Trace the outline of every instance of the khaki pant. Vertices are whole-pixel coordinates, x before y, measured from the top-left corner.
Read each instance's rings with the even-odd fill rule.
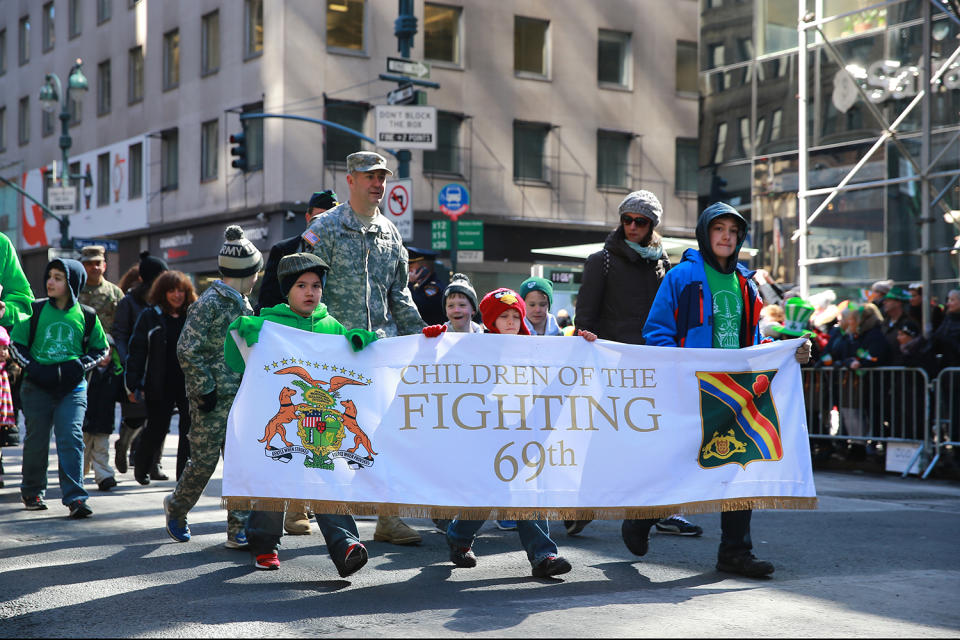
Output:
[[[84,461],[83,476],[88,475],[92,466],[94,473],[94,479],[98,484],[105,479],[114,476],[114,471],[110,464],[109,441],[109,434],[98,434],[83,432],[84,450]]]

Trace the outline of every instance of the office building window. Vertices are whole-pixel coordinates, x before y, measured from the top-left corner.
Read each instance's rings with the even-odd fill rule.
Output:
[[[677,41],[676,68],[676,92],[694,93],[698,92],[697,47],[697,42]]]
[[[110,113],[112,106],[112,91],[111,64],[111,60],[106,60],[98,64],[97,89],[97,93],[98,115],[104,115]]]
[[[43,12],[42,49],[44,53],[54,48],[55,42],[55,9],[53,1],[46,3],[43,7]]]
[[[513,147],[514,181],[548,181],[545,158],[546,142],[550,128],[549,124],[522,122],[514,121],[514,143]]]
[[[247,171],[255,171],[263,168],[264,160],[264,144],[263,119],[245,121],[243,127],[247,152]],[[263,113],[263,102],[258,102],[249,104],[243,106],[243,113]]]
[[[56,114],[50,111],[42,110],[41,113],[41,134],[43,138],[51,135],[54,133],[55,126]]]
[[[110,179],[111,175],[110,158],[110,152],[97,155],[97,206],[102,207],[110,204]]]
[[[364,0],[327,0],[326,19],[326,47],[331,48],[358,51],[364,51],[364,36],[365,4]]]
[[[19,23],[18,36],[18,60],[20,65],[26,64],[30,58],[30,43],[31,25],[29,16],[20,17]]]
[[[549,70],[548,33],[549,21],[523,17],[515,15],[514,26],[514,66],[515,72],[545,77],[549,77]]]
[[[739,134],[738,157],[746,157],[752,154],[752,142],[750,136],[750,121],[749,117],[741,117],[739,120]]]
[[[6,149],[6,106],[0,106],[0,152]]]
[[[73,94],[71,94],[68,103],[68,111],[70,115],[69,126],[73,127],[81,122],[82,118],[82,105],[81,98],[79,98]]]
[[[244,51],[244,57],[247,58],[261,55],[263,48],[263,4],[262,0],[245,0],[244,9],[244,22],[245,28]]]
[[[218,70],[220,61],[220,44],[219,11],[214,11],[202,17],[201,44],[201,71],[202,75],[214,73]]]
[[[7,33],[6,29],[0,29],[0,75],[5,74],[7,66],[7,36],[6,38]]]
[[[69,0],[68,8],[69,20],[69,38],[71,39],[80,35],[82,30],[82,11],[81,0]]]
[[[18,141],[20,145],[25,145],[29,143],[30,138],[29,97],[23,97],[19,100],[18,111]]]
[[[597,187],[628,189],[630,184],[629,177],[629,152],[633,135],[620,132],[597,130]]]
[[[129,50],[128,55],[128,102],[132,104],[141,101],[144,97],[144,58],[142,46],[138,46]]]
[[[212,180],[216,179],[218,174],[218,150],[219,124],[218,120],[212,120],[203,123],[201,126],[201,182]]]
[[[708,46],[708,51],[709,57],[707,69],[711,69],[723,66],[725,63],[725,46],[722,44],[713,44]]]
[[[437,123],[437,149],[433,151],[424,151],[423,162],[423,170],[427,173],[440,173],[461,174],[460,156],[460,130],[463,118],[457,114],[438,112]]]
[[[424,55],[426,59],[441,61],[461,65],[461,44],[460,35],[462,8],[458,7],[435,4],[429,2],[424,4]]]
[[[782,109],[777,109],[772,112],[770,134],[770,142],[779,139],[781,135],[782,117]]]
[[[113,0],[97,0],[97,23],[101,24],[111,19],[112,9]]]
[[[755,139],[758,146],[764,144],[765,124],[765,117],[759,117],[758,119]]]
[[[141,197],[143,193],[143,150],[142,143],[136,143],[128,147],[128,199],[132,200]]]
[[[630,51],[631,33],[600,29],[598,39],[598,81],[602,84],[624,87],[629,87],[631,83],[632,68]]]
[[[179,152],[178,129],[174,128],[162,132],[161,137],[161,190],[165,191],[170,190],[176,190],[178,187],[178,156]]]
[[[698,139],[677,138],[676,142],[675,161],[675,192],[680,193],[697,193],[698,148]]]
[[[331,102],[326,103],[325,112],[325,119],[361,132],[364,130],[364,124],[366,119],[367,105],[362,103],[348,102]],[[325,144],[325,162],[329,164],[345,164],[347,155],[360,149],[360,141],[353,136],[335,130],[327,129]]]
[[[180,53],[179,44],[180,38],[178,29],[174,29],[164,34],[163,47],[163,86],[164,90],[168,90],[178,87],[179,83],[179,69]]]
[[[715,137],[715,143],[713,161],[714,164],[719,164],[723,162],[726,144],[727,132],[727,122],[720,122],[717,127]]]

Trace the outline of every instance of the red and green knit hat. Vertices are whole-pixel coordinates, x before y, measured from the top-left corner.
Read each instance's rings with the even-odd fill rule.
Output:
[[[479,304],[479,308],[484,326],[492,333],[499,333],[495,326],[496,319],[507,309],[514,308],[520,313],[520,335],[530,335],[524,321],[526,313],[524,301],[517,292],[508,288],[499,288],[485,295]]]

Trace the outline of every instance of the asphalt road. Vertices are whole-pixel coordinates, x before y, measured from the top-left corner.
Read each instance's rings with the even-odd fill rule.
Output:
[[[553,534],[574,571],[556,580],[533,579],[515,532],[501,532],[488,522],[474,548],[481,561],[475,569],[457,569],[448,561],[445,541],[428,520],[408,519],[423,534],[423,544],[406,548],[372,541],[375,520],[358,521],[372,559],[348,581],[338,578],[315,524],[312,535],[284,537],[279,572],[256,572],[248,552],[225,549],[225,512],[219,508],[219,471],[190,517],[193,541],[175,544],[164,532],[161,499],[175,486],[172,480],[140,487],[128,472],[114,491],[103,495],[88,478],[94,517],[73,522],[59,503],[55,457],[51,457],[49,511],[25,511],[19,499],[19,449],[5,449],[6,487],[0,490],[0,637],[160,637],[418,636],[609,637],[636,636],[704,637],[956,637],[960,632],[960,483],[826,471],[815,474],[821,507],[816,511],[766,511],[753,514],[754,552],[778,567],[772,579],[752,580],[715,572],[714,566],[719,534],[719,514],[691,516],[706,532],[699,539],[654,535],[647,557],[632,558],[619,539],[619,522],[594,522],[578,537],[568,537],[556,523]],[[174,468],[175,438],[167,439],[165,468]]]

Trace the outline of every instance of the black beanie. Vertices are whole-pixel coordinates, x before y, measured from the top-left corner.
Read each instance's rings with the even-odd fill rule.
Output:
[[[140,252],[140,259],[138,267],[140,277],[143,284],[148,286],[163,272],[168,270],[168,266],[164,260],[151,256],[149,251]]]
[[[307,253],[296,253],[284,257],[279,261],[277,273],[282,295],[286,298],[290,290],[302,274],[306,272],[316,273],[321,278],[321,286],[325,285],[326,274],[330,270],[325,261],[315,255]]]

